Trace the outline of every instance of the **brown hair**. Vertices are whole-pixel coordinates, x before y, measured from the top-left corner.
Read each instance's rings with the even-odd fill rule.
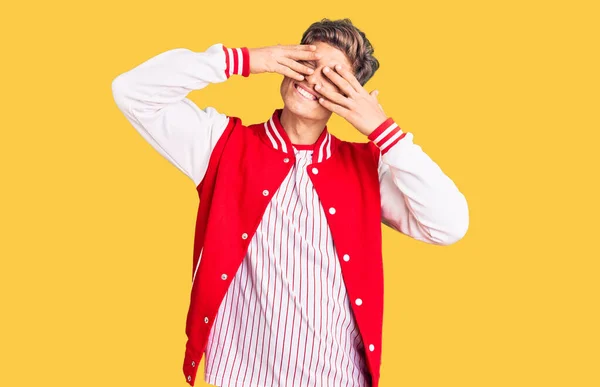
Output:
[[[374,49],[364,33],[354,26],[349,18],[334,20],[330,20],[325,18],[320,21],[313,23],[303,34],[300,44],[309,44],[319,41],[326,43],[343,51],[351,63],[355,77],[363,86],[374,74],[379,67],[379,62],[376,58],[372,56]]]

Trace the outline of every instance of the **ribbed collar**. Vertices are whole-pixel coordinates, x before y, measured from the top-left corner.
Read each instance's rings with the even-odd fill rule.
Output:
[[[313,162],[321,162],[331,157],[331,155],[336,143],[335,138],[329,132],[326,125],[315,143],[311,145],[296,145],[292,144],[286,132],[281,123],[280,118],[283,109],[280,108],[275,110],[269,120],[263,123],[265,133],[274,149],[279,150],[285,153],[289,153],[293,154],[293,146],[300,150],[313,150]]]

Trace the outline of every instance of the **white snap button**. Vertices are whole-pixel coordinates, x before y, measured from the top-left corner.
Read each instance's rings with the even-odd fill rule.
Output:
[[[373,344],[371,344],[370,346],[369,344],[369,349],[370,351],[374,351],[375,348]]]
[[[208,317],[205,317],[204,320],[205,323],[208,323],[209,320]]]
[[[264,196],[268,196],[269,192],[268,190],[264,190],[263,193]]]
[[[286,163],[288,163],[290,161],[289,158],[285,158],[283,161]]]
[[[331,214],[335,214],[336,213],[336,209],[332,207],[329,209],[329,213]]]
[[[226,280],[227,278],[227,274],[222,274],[221,278],[222,280]]]
[[[358,304],[359,306],[362,305],[362,301],[359,297],[358,300],[357,298],[355,302],[357,306]]]
[[[348,260],[349,262],[350,256],[347,254],[346,254],[343,256],[343,260],[347,262]]]
[[[315,167],[313,168],[312,169],[313,174],[318,174],[318,169]]]
[[[191,367],[195,367],[195,361],[192,361],[191,365],[193,366]]]
[[[192,376],[188,375],[187,380],[190,381],[191,381],[191,377]]]
[[[247,233],[243,233],[242,235],[242,239],[247,239],[248,238],[248,234]]]

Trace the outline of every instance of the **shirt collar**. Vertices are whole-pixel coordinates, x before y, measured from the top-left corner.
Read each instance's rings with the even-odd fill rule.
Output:
[[[269,120],[263,123],[265,133],[268,138],[268,142],[272,145],[274,149],[279,150],[285,153],[293,153],[293,146],[287,134],[280,121],[280,116],[283,109],[279,108],[274,111]],[[321,162],[331,157],[332,151],[335,145],[335,138],[330,134],[326,125],[315,143],[311,145],[313,152],[313,160],[316,162]]]

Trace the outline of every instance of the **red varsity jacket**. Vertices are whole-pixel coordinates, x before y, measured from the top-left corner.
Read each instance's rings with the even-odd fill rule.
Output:
[[[291,143],[279,120],[280,108],[275,111],[267,122],[245,125],[240,118],[221,114],[211,107],[201,110],[185,97],[190,90],[200,89],[211,83],[223,82],[233,75],[249,76],[249,54],[247,48],[231,49],[216,43],[203,53],[181,48],[165,51],[113,80],[113,93],[118,106],[138,132],[172,163],[194,180],[200,201],[197,213],[193,252],[191,294],[186,323],[187,338],[183,367],[187,382],[193,386],[215,316],[268,204],[295,162]],[[308,172],[327,218],[338,256],[343,278],[364,345],[366,359],[374,387],[378,387],[381,368],[384,285],[381,234],[381,223],[410,237],[430,244],[447,245],[460,241],[468,229],[469,217],[466,199],[453,182],[413,140],[413,134],[402,130],[390,117],[368,136],[368,141],[363,143],[343,141],[332,135],[326,126],[317,141],[312,164],[308,165]],[[319,157],[325,151],[328,157]]]

